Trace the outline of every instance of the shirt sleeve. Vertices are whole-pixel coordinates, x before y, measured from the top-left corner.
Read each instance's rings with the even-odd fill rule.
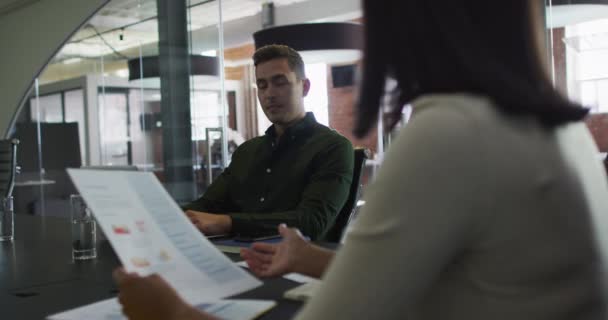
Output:
[[[346,236],[345,245],[340,249],[326,273],[321,288],[300,312],[296,319],[406,319],[413,304],[418,301],[438,277],[443,268],[460,252],[477,237],[480,224],[476,215],[483,210],[484,194],[485,167],[477,133],[472,122],[462,115],[443,107],[440,113],[430,110],[426,115],[424,110],[405,127],[388,151],[383,165],[374,183],[366,189],[365,199],[366,203],[359,216]]]
[[[287,211],[258,213],[248,212],[231,213],[233,233],[248,234],[253,230],[257,233],[276,233],[276,227],[281,223],[285,223],[290,226],[299,228],[303,234],[308,236],[312,239],[318,239],[323,234],[342,208],[348,196],[352,179],[354,163],[354,152],[351,143],[343,137],[338,137],[336,141],[316,156],[314,160],[315,170],[302,195],[301,200],[295,209]]]

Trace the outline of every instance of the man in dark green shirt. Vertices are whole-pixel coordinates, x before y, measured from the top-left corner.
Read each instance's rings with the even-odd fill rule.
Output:
[[[322,236],[333,223],[335,218],[347,199],[353,172],[354,153],[351,143],[337,132],[317,123],[312,113],[305,113],[303,99],[310,89],[310,81],[305,77],[304,64],[299,54],[288,46],[272,45],[258,49],[253,56],[259,100],[266,117],[273,123],[264,136],[254,138],[242,144],[234,153],[230,165],[209,187],[203,196],[185,207],[186,213],[197,227],[207,235],[231,233],[249,236],[276,233],[277,224],[283,223],[300,229],[304,235],[316,239]]]

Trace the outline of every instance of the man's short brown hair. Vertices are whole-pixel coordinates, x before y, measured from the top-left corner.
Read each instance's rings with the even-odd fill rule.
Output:
[[[306,78],[305,73],[305,69],[303,60],[300,54],[295,50],[288,46],[284,45],[273,44],[264,46],[256,50],[253,56],[254,66],[258,67],[257,66],[261,63],[276,59],[283,58],[287,59],[290,69],[295,72],[296,76],[300,79]]]

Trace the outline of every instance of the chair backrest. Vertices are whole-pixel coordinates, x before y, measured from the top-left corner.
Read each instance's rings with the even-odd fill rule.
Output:
[[[356,204],[360,194],[361,186],[361,180],[363,169],[370,153],[368,149],[360,148],[356,148],[354,152],[354,166],[352,182],[347,200],[341,210],[338,214],[332,227],[327,232],[323,238],[324,241],[337,243],[341,240],[343,233],[351,219],[352,214],[355,210]]]
[[[8,140],[0,140],[0,196],[3,197],[11,196],[14,185],[16,170],[17,144],[18,145],[20,140],[14,139]]]

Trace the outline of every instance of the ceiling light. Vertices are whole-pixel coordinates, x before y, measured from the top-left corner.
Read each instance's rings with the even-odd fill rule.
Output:
[[[120,69],[115,71],[115,75],[122,78],[127,78],[129,76],[129,72],[128,69]]]
[[[286,45],[301,53],[302,56],[306,63],[315,63],[319,62],[332,63],[343,61],[354,61],[360,58],[360,54],[363,47],[363,27],[361,24],[345,22],[333,22],[329,23],[312,23],[285,25],[263,29],[253,34],[256,50],[265,45],[276,44],[281,44]]]
[[[156,78],[160,77],[160,56],[147,56],[149,57],[137,58],[128,60],[129,80],[138,80],[144,78]],[[198,55],[190,55],[190,76],[198,75],[219,76],[219,63],[217,58],[213,57]]]
[[[62,61],[64,62],[62,63],[67,64],[72,64],[77,63],[82,61],[82,59],[80,58],[70,58]]]
[[[213,57],[217,57],[217,50],[205,50],[207,51],[203,51],[199,54],[203,56]]]

